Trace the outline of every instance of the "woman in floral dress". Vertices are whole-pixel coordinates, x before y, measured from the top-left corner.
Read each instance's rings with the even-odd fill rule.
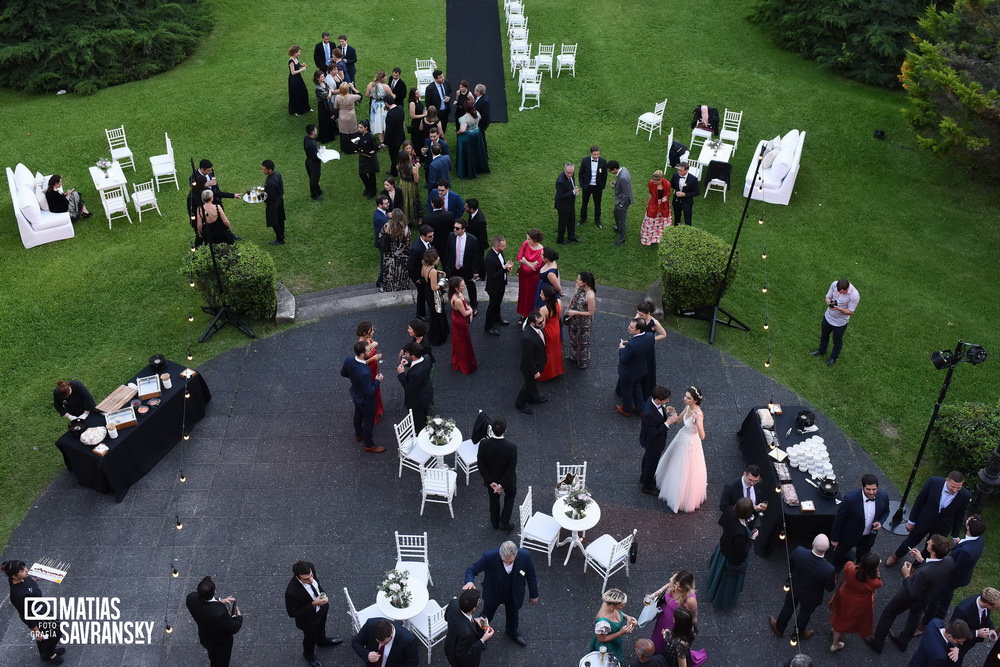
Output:
[[[576,281],[577,291],[571,299],[568,308],[565,312],[569,334],[569,350],[566,358],[575,362],[580,369],[587,368],[590,358],[591,335],[594,315],[596,311],[596,291],[594,277],[592,273],[584,271],[579,273]]]

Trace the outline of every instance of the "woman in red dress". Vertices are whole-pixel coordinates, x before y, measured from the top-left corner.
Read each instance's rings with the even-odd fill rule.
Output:
[[[873,634],[874,614],[874,601],[875,591],[882,587],[883,583],[880,577],[879,568],[882,559],[873,552],[869,552],[861,561],[859,566],[849,560],[844,566],[842,583],[830,603],[831,609],[830,623],[833,631],[830,652],[836,652],[844,648],[844,643],[839,640],[842,633],[855,633],[864,638],[869,637]]]
[[[473,373],[477,370],[477,363],[472,345],[470,330],[470,324],[473,317],[473,312],[466,302],[465,295],[466,286],[462,277],[454,276],[449,279],[448,290],[452,310],[451,314],[452,326],[452,367],[466,375]]]
[[[564,370],[562,349],[561,320],[562,308],[555,288],[550,285],[543,285],[541,293],[543,304],[538,311],[545,317],[544,326],[546,357],[546,363],[538,378],[538,381],[545,381],[563,374]]]
[[[672,225],[672,221],[669,202],[671,193],[669,181],[665,178],[660,170],[656,170],[647,185],[649,193],[645,216],[640,230],[640,241],[643,245],[658,244],[660,240],[665,227]]]
[[[523,320],[534,308],[535,299],[538,293],[539,270],[543,262],[542,232],[538,229],[530,229],[518,253],[517,258],[519,264],[518,275],[518,297],[517,312],[519,316],[519,321]]]
[[[373,324],[367,321],[363,321],[357,326],[356,333],[358,340],[366,344],[365,360],[367,361],[373,380],[379,374],[379,366],[382,354],[378,352],[378,343],[373,339],[374,329]],[[376,409],[374,423],[378,423],[383,412],[383,405],[380,387],[376,387]]]

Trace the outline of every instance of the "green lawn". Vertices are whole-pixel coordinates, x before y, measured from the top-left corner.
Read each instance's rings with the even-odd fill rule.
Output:
[[[564,161],[579,161],[592,143],[631,170],[640,202],[632,210],[628,245],[612,249],[613,232],[583,229],[584,242],[563,252],[562,274],[591,269],[600,283],[639,289],[657,280],[655,248],[638,245],[645,179],[664,162],[666,131],[674,125],[682,142],[696,103],[745,111],[729,203],[716,194],[695,204],[695,223],[730,240],[739,220],[743,176],[757,140],[797,128],[807,132],[796,190],[789,207],[765,206],[766,225],[748,224],[741,239],[742,269],[723,306],[754,328],[749,334],[723,329],[716,345],[761,370],[768,353],[761,253],[766,233],[772,376],[803,394],[845,428],[900,486],[904,482],[942,379],[926,356],[965,337],[999,354],[996,297],[997,189],[977,182],[973,173],[917,150],[901,115],[904,96],[838,79],[773,46],[745,20],[743,6],[711,1],[697,12],[684,5],[663,5],[655,13],[614,3],[589,3],[585,12],[551,0],[536,0],[528,6],[532,43],[580,42],[576,78],[544,79],[540,109],[518,113],[515,84],[508,88],[511,123],[490,127],[492,175],[454,185],[462,195],[478,197],[494,231],[519,241],[530,226],[554,235],[553,185]],[[289,245],[274,250],[279,279],[297,293],[375,279],[378,255],[371,249],[370,210],[352,160],[324,165],[325,203],[308,198],[300,140],[306,119],[286,115],[285,52],[292,42],[303,46],[307,62],[320,31],[347,32],[360,54],[359,78],[398,64],[411,84],[413,58],[432,56],[445,66],[443,2],[422,5],[390,0],[373,12],[340,10],[333,27],[306,2],[254,3],[250,24],[246,2],[215,0],[217,27],[194,57],[173,72],[85,97],[0,93],[3,122],[0,163],[62,173],[68,186],[79,186],[94,211],[101,209],[86,168],[107,151],[102,129],[124,123],[138,164],[136,181],[151,178],[147,156],[163,152],[163,131],[170,132],[183,176],[187,159],[212,158],[226,190],[261,184],[260,160],[271,157],[286,178]],[[15,229],[6,188],[0,188],[2,292],[0,299],[0,404],[13,419],[0,440],[0,541],[5,540],[34,498],[63,464],[52,442],[63,425],[48,405],[51,387],[59,377],[80,378],[102,397],[155,351],[178,358],[208,323],[199,311],[192,325],[184,317],[201,303],[177,271],[190,239],[181,193],[169,187],[161,193],[162,216],[108,230],[100,214],[77,226],[77,238],[25,251]],[[863,294],[839,364],[829,369],[806,353],[816,345],[824,291],[833,279],[848,276]],[[997,401],[994,361],[981,366],[958,368],[950,399]],[[228,208],[238,234],[260,244],[272,239],[260,207],[234,203]],[[634,135],[636,116],[668,96],[664,134],[650,142]],[[196,348],[196,363],[246,341],[233,329]],[[671,319],[668,324],[686,335],[708,337],[705,323]],[[887,130],[888,142],[873,140],[874,128]],[[257,334],[268,335],[275,327],[257,322]],[[998,574],[996,558],[980,574]],[[925,465],[922,477],[944,468]]]

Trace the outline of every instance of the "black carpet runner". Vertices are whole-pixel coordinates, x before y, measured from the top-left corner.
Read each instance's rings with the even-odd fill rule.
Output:
[[[446,77],[456,92],[460,80],[469,80],[471,90],[478,83],[486,84],[490,107],[491,123],[508,121],[505,87],[505,68],[501,43],[501,22],[497,0],[447,0],[446,38],[447,42],[447,66]]]

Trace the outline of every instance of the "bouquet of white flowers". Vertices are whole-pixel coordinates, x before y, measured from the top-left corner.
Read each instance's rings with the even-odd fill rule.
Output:
[[[426,428],[428,429],[430,442],[435,445],[440,446],[448,444],[456,427],[454,420],[444,418],[437,416],[428,420]]]
[[[412,598],[412,594],[408,586],[409,571],[393,569],[386,573],[386,578],[377,588],[388,597],[391,605],[397,608],[404,608],[409,606]]]

